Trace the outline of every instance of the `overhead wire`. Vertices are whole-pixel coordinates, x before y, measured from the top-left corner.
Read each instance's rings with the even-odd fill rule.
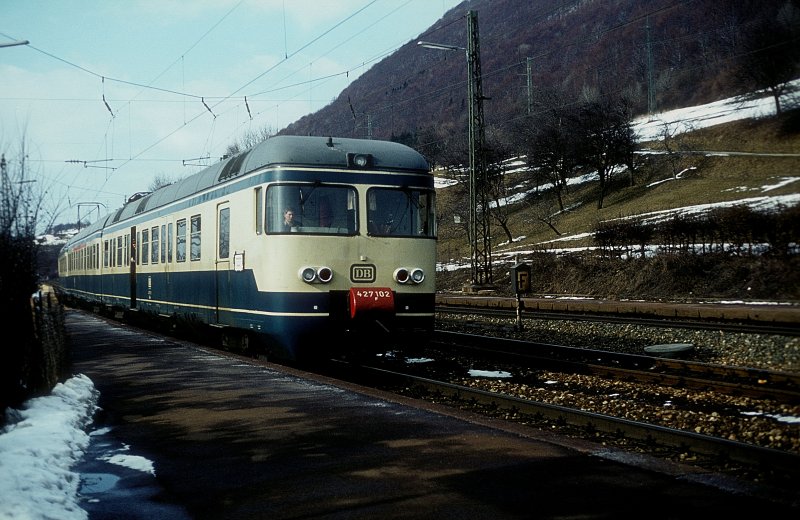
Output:
[[[238,88],[229,95],[214,99],[219,100],[210,107],[205,107],[208,111],[229,99],[242,90],[273,70],[278,66],[295,55],[308,47],[370,6],[379,0],[372,0],[365,5],[308,42],[293,52],[285,59],[264,71]],[[121,168],[161,143],[185,127],[201,117],[205,115],[205,111],[199,111],[195,116],[190,118],[181,125],[176,128],[123,162],[117,169]],[[199,96],[202,101],[205,96]]]
[[[215,107],[230,99],[274,70],[281,64],[293,57],[375,3],[378,0],[372,0],[361,8],[297,49],[290,54],[285,42],[285,58],[277,64],[268,68],[226,96],[217,97],[207,96],[152,86],[152,84],[179,61],[216,27],[237,7],[244,1],[242,0],[212,27],[186,51],[183,55],[170,65],[148,85],[133,81],[128,81],[101,75],[93,71],[47,52],[32,46],[31,48],[52,58],[65,63],[89,74],[99,77],[103,80],[107,79],[121,83],[161,92],[177,95],[186,98],[198,99],[205,105],[204,109],[199,111],[195,116],[184,120],[183,124],[162,138],[135,154],[131,153],[130,158],[119,167],[123,166],[133,160],[144,160],[141,156],[183,128],[205,115],[206,111],[214,113],[205,102],[209,101]],[[629,20],[624,21],[599,33],[583,39],[569,42],[558,48],[562,49],[576,45],[590,43],[605,35],[650,16],[688,2],[690,0],[682,0]],[[243,100],[249,97],[253,102],[256,97],[294,87],[334,78],[349,73],[349,69],[340,73],[330,74],[284,86],[278,86],[245,95]],[[427,96],[435,95],[465,82],[461,81],[422,95],[385,105],[375,112],[385,111]],[[483,77],[487,78],[521,65],[525,61],[520,61],[497,70],[484,73]],[[420,38],[427,36],[464,18],[458,16],[446,24],[432,29],[422,34]],[[544,57],[558,50],[548,50],[531,57],[535,59]],[[396,48],[373,58],[373,62],[395,51]],[[354,36],[343,42],[336,46],[341,46]],[[285,27],[285,11],[284,13],[284,29]],[[255,112],[258,116],[263,112]],[[248,106],[248,114],[251,108]],[[292,76],[288,75],[284,79]]]

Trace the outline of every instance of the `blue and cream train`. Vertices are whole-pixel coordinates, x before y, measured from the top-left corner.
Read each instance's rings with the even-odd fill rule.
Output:
[[[294,360],[317,358],[352,338],[374,342],[377,349],[388,337],[426,334],[433,330],[435,295],[436,225],[434,181],[428,161],[415,150],[395,142],[326,137],[274,136],[252,148],[154,192],[132,197],[123,207],[88,226],[69,241],[60,252],[58,290],[63,297],[138,314],[169,316],[214,327],[246,342],[257,340],[274,356]],[[284,227],[284,212],[292,210],[296,218],[291,227]]]

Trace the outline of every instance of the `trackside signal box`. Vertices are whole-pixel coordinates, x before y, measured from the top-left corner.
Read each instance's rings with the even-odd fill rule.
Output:
[[[531,288],[530,275],[531,277],[531,267],[524,263],[518,263],[511,267],[511,275],[512,291],[517,295],[530,292]]]

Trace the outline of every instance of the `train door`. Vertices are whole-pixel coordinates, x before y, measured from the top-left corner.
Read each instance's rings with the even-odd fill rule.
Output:
[[[163,277],[163,297],[164,301],[169,302],[166,311],[171,312],[174,310],[173,305],[175,301],[174,295],[172,273],[173,269],[173,255],[174,233],[173,224],[166,218],[161,220],[160,229],[160,234],[161,242],[159,254],[159,259]]]
[[[136,226],[132,226],[130,230],[130,251],[129,262],[130,272],[129,276],[130,280],[130,308],[136,308],[137,304],[136,293],[137,289],[136,270],[138,258],[138,244],[136,238]]]
[[[230,226],[231,222],[230,207],[228,201],[217,205],[216,234],[215,261],[216,273],[216,319],[218,323],[222,322],[221,317],[221,313],[231,308],[231,303],[230,240]]]

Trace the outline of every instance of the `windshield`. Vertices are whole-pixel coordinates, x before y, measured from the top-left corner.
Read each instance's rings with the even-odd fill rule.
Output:
[[[368,234],[379,236],[391,236],[436,237],[435,223],[435,192],[426,190],[410,188],[372,188],[367,192],[368,210]]]
[[[356,190],[349,186],[336,186],[316,184],[281,184],[270,186],[267,191],[265,225],[268,233],[298,233],[350,235],[357,231]]]

